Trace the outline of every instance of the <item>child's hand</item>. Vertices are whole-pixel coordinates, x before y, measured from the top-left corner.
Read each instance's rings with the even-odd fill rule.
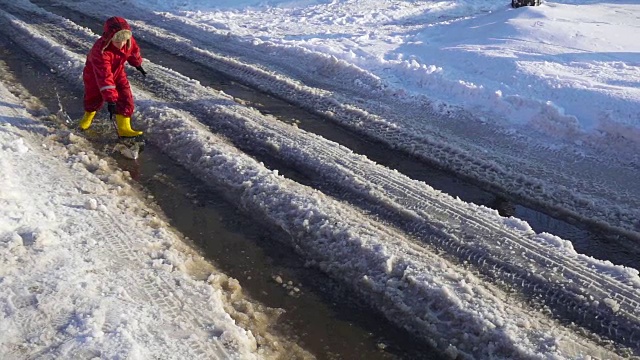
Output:
[[[109,112],[110,116],[114,116],[116,113],[116,103],[112,102],[108,102],[107,104],[107,108]]]
[[[145,71],[142,66],[137,66],[136,69],[141,72],[141,73],[145,78],[147,73]]]

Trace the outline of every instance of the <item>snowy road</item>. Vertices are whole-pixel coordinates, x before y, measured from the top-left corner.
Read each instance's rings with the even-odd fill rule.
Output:
[[[146,62],[151,77],[133,85],[139,111],[148,139],[202,180],[225,189],[246,211],[289,232],[291,243],[307,261],[353,287],[391,320],[427,339],[434,339],[439,350],[465,357],[532,357],[554,355],[572,359],[586,354],[603,358],[623,357],[640,350],[640,279],[637,272],[577,254],[568,242],[548,234],[536,234],[522,221],[500,217],[495,211],[456,200],[402,174],[376,164],[342,146],[269,117],[172,70]],[[362,89],[351,89],[352,69],[336,67],[334,71],[345,71],[342,84],[333,82],[304,67],[280,62],[282,54],[270,56],[258,45],[255,49],[193,27],[140,11],[132,18],[136,33],[147,41],[224,72],[326,116],[414,154],[437,161],[450,168],[524,198],[634,237],[640,199],[622,194],[638,194],[638,182],[626,181],[636,173],[616,164],[600,164],[596,171],[584,158],[564,151],[568,166],[562,174],[545,168],[546,150],[532,151],[532,158],[514,158],[512,143],[497,140],[490,127],[470,129],[461,114],[452,126],[441,114],[426,112],[418,106],[398,113],[398,105],[370,79],[362,78]],[[22,0],[0,9],[0,31],[50,67],[64,80],[79,87],[84,56],[97,36],[89,30]],[[269,155],[344,194],[342,198],[327,196],[320,191],[287,179],[246,154],[248,150]],[[614,168],[622,186],[593,188],[573,175],[579,173],[593,184],[607,184],[601,173],[606,166]],[[475,131],[477,144],[465,143],[460,133]],[[427,127],[408,120],[426,116],[436,119]],[[472,156],[478,143],[487,150],[482,160]],[[588,335],[568,324],[567,320],[585,327]],[[329,89],[312,88],[302,82]]]

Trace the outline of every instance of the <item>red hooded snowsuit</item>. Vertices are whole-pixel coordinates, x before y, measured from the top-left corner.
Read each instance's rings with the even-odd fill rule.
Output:
[[[121,49],[116,48],[110,41],[119,30],[131,30],[130,26],[125,19],[118,17],[111,17],[105,22],[103,35],[93,46],[88,55],[83,74],[83,79],[85,88],[84,101],[84,109],[88,112],[98,111],[105,102],[116,102],[116,113],[129,117],[133,114],[134,108],[133,98],[124,67],[126,61],[133,67],[141,66],[142,60],[139,47],[132,36]]]

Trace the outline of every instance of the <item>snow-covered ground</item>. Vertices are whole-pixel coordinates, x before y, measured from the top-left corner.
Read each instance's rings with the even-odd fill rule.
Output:
[[[640,46],[634,36],[639,25],[640,5],[632,2],[545,2],[542,6],[515,9],[496,1],[221,1],[170,1],[136,0],[115,3],[89,0],[55,2],[99,18],[118,13],[132,21],[135,36],[323,114],[350,128],[534,203],[640,240]],[[149,139],[203,180],[228,189],[242,207],[290,232],[292,244],[312,264],[350,285],[396,323],[431,341],[451,357],[614,358],[640,354],[640,278],[637,271],[577,254],[570,243],[551,234],[535,234],[525,222],[500,217],[495,211],[459,201],[321,138],[276,121],[180,74],[147,61],[148,77],[144,84],[133,83],[141,124]],[[47,351],[53,355],[96,354],[145,357],[169,353],[183,359],[198,351],[242,358],[257,354],[255,336],[233,322],[222,306],[224,295],[214,274],[207,283],[192,275],[217,272],[180,245],[179,238],[135,198],[124,174],[110,168],[65,131],[42,138],[49,132],[21,109],[20,102],[2,87],[1,210],[0,351],[16,357]],[[0,30],[71,84],[79,84],[84,55],[97,34],[22,0],[16,0],[0,10]],[[241,151],[246,137],[252,146],[313,174],[361,199],[370,208],[360,209],[285,178]],[[491,282],[490,278],[532,297],[540,297],[551,312],[587,327],[588,336]],[[387,215],[402,225],[391,227],[368,214]],[[128,303],[127,314],[113,312]]]

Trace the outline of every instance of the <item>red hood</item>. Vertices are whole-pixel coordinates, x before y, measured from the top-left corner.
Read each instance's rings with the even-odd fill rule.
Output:
[[[106,20],[106,21],[103,27],[103,31],[102,38],[104,42],[104,46],[102,50],[104,51],[109,44],[111,40],[116,33],[121,30],[127,30],[131,31],[131,27],[125,19],[121,17],[115,17],[115,16]],[[130,41],[127,42],[127,47],[130,46]]]

